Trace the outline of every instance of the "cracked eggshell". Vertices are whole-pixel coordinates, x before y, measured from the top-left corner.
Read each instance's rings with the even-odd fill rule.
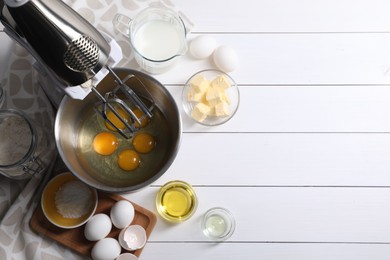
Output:
[[[117,202],[116,202],[112,208],[111,207],[110,216],[111,220],[114,226],[119,229],[122,229],[130,225],[134,218],[135,213],[134,206],[129,201],[125,200],[121,200]]]
[[[227,73],[233,71],[237,68],[238,64],[238,58],[237,54],[232,47],[225,45],[219,47],[214,51],[213,55],[213,59],[216,66],[221,70]]]
[[[121,246],[125,249],[131,251],[136,250],[142,248],[146,244],[147,238],[145,229],[142,226],[138,225],[131,225],[120,232],[118,239]]]
[[[189,50],[192,56],[197,59],[203,59],[209,57],[214,51],[217,45],[217,44],[216,40],[212,37],[207,35],[200,35],[192,40],[189,46]]]

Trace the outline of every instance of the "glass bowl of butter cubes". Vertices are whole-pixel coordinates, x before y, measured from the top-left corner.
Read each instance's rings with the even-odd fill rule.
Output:
[[[184,109],[188,116],[200,124],[208,126],[216,126],[224,123],[234,116],[238,108],[240,97],[238,88],[236,83],[227,73],[213,69],[206,69],[198,72],[189,78],[183,89],[182,98]]]

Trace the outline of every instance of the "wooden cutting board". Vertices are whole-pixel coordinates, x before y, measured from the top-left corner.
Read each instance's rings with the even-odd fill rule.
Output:
[[[96,242],[88,241],[84,236],[84,225],[80,227],[72,229],[63,229],[56,226],[49,222],[44,215],[40,205],[40,203],[35,210],[30,221],[30,226],[32,230],[44,236],[48,237],[69,248],[80,254],[90,257],[92,248]],[[148,239],[157,221],[156,215],[152,212],[132,202],[135,210],[135,215],[132,224],[136,224],[145,228]],[[109,216],[111,208],[118,200],[128,200],[119,195],[98,192],[98,205],[95,214],[100,213],[104,213]],[[121,230],[113,226],[108,236],[117,239]],[[129,252],[139,257],[142,251],[142,248],[135,251],[129,251],[122,249],[122,253]]]

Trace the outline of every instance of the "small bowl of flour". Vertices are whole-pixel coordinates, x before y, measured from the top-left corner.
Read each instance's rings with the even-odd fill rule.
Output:
[[[79,227],[87,222],[95,212],[98,203],[97,192],[95,189],[87,185],[79,180],[69,172],[67,172],[56,176],[49,181],[42,194],[41,201],[41,206],[44,214],[51,223],[59,227],[67,229]]]

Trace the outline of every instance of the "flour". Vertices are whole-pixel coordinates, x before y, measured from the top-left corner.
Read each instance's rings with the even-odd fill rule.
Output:
[[[57,210],[63,217],[68,218],[79,218],[88,213],[91,207],[91,203],[93,200],[92,192],[88,186],[77,180],[66,183],[60,187],[55,196],[55,203]]]
[[[27,122],[21,117],[10,116],[5,118],[0,118],[0,165],[6,166],[14,164],[21,160],[28,152],[32,144],[32,133],[30,128]]]

